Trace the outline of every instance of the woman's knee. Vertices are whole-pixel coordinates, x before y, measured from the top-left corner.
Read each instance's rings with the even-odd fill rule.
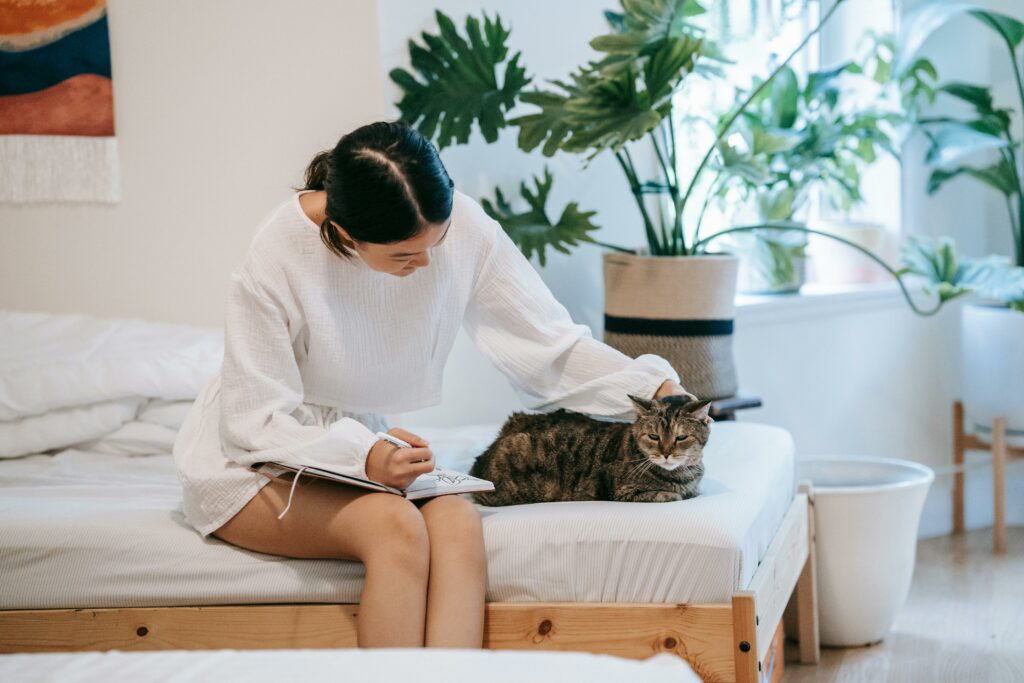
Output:
[[[458,536],[471,533],[475,531],[482,533],[482,521],[478,510],[471,502],[457,495],[445,495],[433,499],[423,506],[421,512],[429,530],[433,528],[452,536]]]
[[[372,504],[374,509],[368,511],[374,523],[367,525],[367,533],[361,553],[364,563],[384,562],[397,565],[411,572],[427,574],[429,566],[429,538],[425,521],[419,510],[408,500],[391,494],[381,493],[372,495],[375,499],[367,502]]]
[[[482,522],[478,509],[469,501],[454,494],[434,499],[424,506],[421,510],[433,546],[443,545],[448,547],[447,553],[460,552],[464,561],[483,560],[483,539]]]

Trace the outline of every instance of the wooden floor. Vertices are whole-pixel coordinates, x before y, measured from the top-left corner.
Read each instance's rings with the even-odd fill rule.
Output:
[[[993,556],[991,530],[973,531],[963,535],[924,540],[919,543],[915,574],[908,601],[889,636],[876,646],[847,649],[823,649],[821,662],[817,667],[797,664],[794,644],[788,643],[785,682],[940,682],[997,683],[1024,682],[1024,527],[1008,528],[1008,554]]]

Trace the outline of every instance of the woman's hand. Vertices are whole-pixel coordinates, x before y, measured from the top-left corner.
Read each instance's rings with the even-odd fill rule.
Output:
[[[417,435],[400,428],[390,428],[387,433],[405,441],[413,446],[412,448],[402,448],[381,439],[372,446],[368,454],[365,467],[368,478],[372,480],[395,488],[404,489],[408,486],[421,474],[428,473],[434,469],[434,457],[428,446],[428,442]]]
[[[696,396],[684,389],[677,383],[671,380],[665,380],[659,388],[653,398],[656,400],[669,395],[685,395],[690,397],[694,400],[698,400]]]

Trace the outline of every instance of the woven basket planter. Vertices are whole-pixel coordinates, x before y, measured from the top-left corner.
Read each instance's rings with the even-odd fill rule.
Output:
[[[715,399],[733,396],[738,388],[732,346],[734,306],[738,267],[738,258],[728,255],[673,257],[652,257],[609,252],[604,254],[605,310],[604,342],[632,357],[649,353],[664,357],[679,373],[682,386],[700,398]]]

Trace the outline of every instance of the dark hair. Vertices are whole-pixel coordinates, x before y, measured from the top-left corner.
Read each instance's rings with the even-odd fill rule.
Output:
[[[331,251],[344,258],[351,258],[353,254],[343,243],[341,234],[331,225],[331,220],[344,228],[356,241],[383,244],[392,243],[415,237],[429,224],[443,223],[451,215],[454,185],[431,142],[406,123],[382,121],[363,126],[343,136],[334,148],[317,154],[306,169],[304,190],[326,190],[326,218],[320,226],[321,239]]]

